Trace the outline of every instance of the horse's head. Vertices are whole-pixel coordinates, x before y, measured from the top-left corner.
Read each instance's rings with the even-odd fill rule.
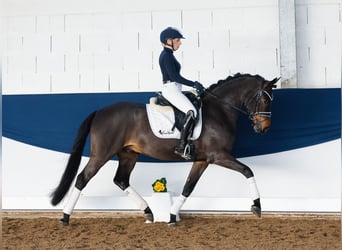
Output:
[[[211,98],[218,100],[225,107],[229,107],[244,114],[247,114],[253,122],[253,128],[256,133],[264,133],[270,128],[271,122],[271,105],[273,98],[272,89],[276,87],[276,83],[281,78],[275,78],[271,81],[267,81],[262,77],[258,75],[242,74],[238,73],[233,76],[229,76],[227,79],[218,81],[218,83],[210,86],[206,92]],[[248,111],[246,112],[243,108],[244,107]]]
[[[255,132],[260,133],[264,133],[268,131],[271,125],[271,105],[273,98],[272,88],[276,88],[276,84],[279,78],[275,78],[271,81],[265,81],[267,80],[262,81],[260,88],[257,91],[246,103],[245,105],[247,109],[250,118],[253,122],[253,128]]]

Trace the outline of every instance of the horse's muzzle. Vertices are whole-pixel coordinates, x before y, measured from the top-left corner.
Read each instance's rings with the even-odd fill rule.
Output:
[[[254,116],[253,119],[253,124],[254,122],[253,128],[256,133],[266,133],[269,129],[271,125],[271,120],[262,116]]]

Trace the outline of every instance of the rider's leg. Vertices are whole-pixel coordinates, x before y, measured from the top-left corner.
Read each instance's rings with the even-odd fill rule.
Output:
[[[186,121],[182,130],[179,145],[175,149],[175,153],[180,155],[184,158],[188,160],[194,157],[191,147],[188,143],[190,137],[191,137],[195,121],[197,115],[197,111],[187,97],[182,93],[181,88],[181,84],[172,82],[163,85],[163,89],[162,93],[165,98],[177,108],[186,114]]]
[[[188,160],[192,159],[193,157],[193,152],[191,152],[191,147],[188,143],[192,134],[194,126],[195,120],[193,111],[190,110],[187,114],[186,117],[186,121],[182,130],[181,133],[179,144],[175,147],[175,153],[178,154],[184,158]]]

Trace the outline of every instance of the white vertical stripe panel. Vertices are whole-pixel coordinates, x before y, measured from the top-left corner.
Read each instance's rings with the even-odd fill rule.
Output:
[[[22,36],[18,34],[9,34],[3,39],[6,39],[5,43],[5,47],[4,53],[6,54],[10,54],[22,52],[23,47],[23,43]]]
[[[7,84],[2,84],[2,93],[5,94],[9,94],[22,93],[22,73],[20,72],[9,72],[7,73],[3,73],[2,76],[2,82]]]
[[[94,88],[94,72],[92,71],[86,71],[79,74],[79,88],[77,92],[88,93],[88,92],[92,92]]]
[[[139,50],[147,50],[151,51],[155,49],[159,49],[162,48],[160,41],[160,32],[152,31],[139,31]]]
[[[265,48],[257,49],[258,53],[255,54],[253,58],[252,63],[254,67],[254,73],[260,75],[269,80],[271,80],[275,77],[279,77],[280,75],[280,69],[278,64],[277,63],[277,58],[276,49],[271,47],[269,48]]]
[[[325,83],[325,70],[323,66],[321,66],[313,64],[309,64],[304,67],[300,67],[297,69],[298,85],[299,88],[304,88],[308,87],[313,88],[318,87],[322,88],[327,87]]]
[[[341,23],[340,26],[333,27],[329,27],[325,28],[325,44],[327,47],[337,49],[335,50],[341,49],[342,39],[342,34]],[[336,57],[338,57],[338,53],[336,53]]]
[[[35,62],[36,62],[36,58],[34,55],[30,54],[23,53],[19,53],[17,54],[9,55],[7,58],[8,68],[8,72],[34,72],[36,71],[36,67]]]
[[[244,11],[244,18],[242,22],[244,22],[245,26],[245,27],[249,27],[250,29],[254,29],[265,32],[271,32],[276,31],[276,36],[278,30],[279,18],[278,11],[279,13],[278,6],[274,6],[270,7],[264,6],[265,7],[253,8],[245,8]],[[271,34],[269,35],[273,35],[275,34]]]
[[[300,47],[297,46],[296,61],[297,59],[297,70],[306,66],[309,62],[309,61],[310,55],[309,57],[310,52],[309,47],[302,46]]]
[[[66,15],[65,18],[65,30],[66,32],[70,32],[77,33],[75,34],[94,32],[93,25],[94,27],[93,16],[92,14],[74,14],[72,15]]]
[[[22,89],[23,93],[49,93],[50,91],[50,74],[48,73],[38,73],[40,74],[33,73],[29,72],[31,73],[23,73],[23,87]]]
[[[182,32],[183,36],[187,39],[182,40],[182,45],[180,50],[175,53],[177,53],[198,47],[199,43],[199,33],[197,30],[193,29],[183,29]]]
[[[127,12],[123,14],[123,30],[128,31],[146,31],[151,30],[152,26],[151,20],[152,20],[151,16],[152,17],[150,12],[135,12],[127,13]]]
[[[116,48],[121,50],[125,50],[125,53],[130,53],[134,51],[137,51],[139,46],[139,36],[137,31],[125,31],[121,33],[116,37],[113,36],[111,37],[115,39],[110,42],[113,43],[117,45]]]
[[[315,27],[322,27],[340,25],[339,6],[338,4],[320,4],[316,5],[312,4],[313,5],[308,5],[308,21],[309,25],[311,25]]]
[[[106,14],[102,13],[104,14],[94,14],[93,18],[94,32],[97,33],[112,33],[121,32],[122,30],[122,14]]]
[[[244,8],[232,8],[228,9],[221,9],[213,10],[213,28],[216,29],[228,29],[233,27],[237,29],[239,29],[243,27],[244,23]]]
[[[76,93],[79,92],[79,85],[80,87],[79,80],[79,75],[76,73],[62,72],[64,73],[53,73],[51,76],[52,89],[52,93],[74,92]]]
[[[28,34],[24,35],[23,40],[23,49],[24,53],[31,53],[35,54],[40,53],[49,53],[50,51],[50,36],[47,34],[43,34],[39,33],[39,34],[34,33],[32,34]]]
[[[213,84],[218,82],[218,81],[222,79],[226,79],[230,74],[231,76],[229,69],[227,68],[221,67],[223,68],[218,68],[201,70],[200,72],[200,76],[199,81],[205,86],[203,87],[208,87]]]
[[[174,27],[178,29],[182,29],[182,12],[180,11],[157,11],[152,13],[152,22],[153,30],[155,30],[158,34],[163,30],[168,27]],[[158,39],[159,41],[159,37],[158,35]]]
[[[324,46],[326,41],[325,32],[324,28],[317,28],[319,27],[313,28],[312,26],[309,26],[305,27],[298,27],[296,30],[297,43],[297,47],[309,47],[318,46],[316,47]]]
[[[244,73],[256,74],[260,74],[261,73],[256,70],[256,68],[259,63],[257,56],[254,56],[252,52],[255,52],[255,49],[247,48],[244,48],[240,49],[232,49],[232,58],[231,63],[232,63],[230,67],[232,74],[239,72]],[[271,65],[265,65],[265,67],[269,67]]]
[[[224,30],[216,30],[218,29],[211,31],[200,31],[199,34],[199,47],[204,48],[211,49],[211,48],[220,50],[229,48],[230,44],[230,34],[228,29]]]
[[[110,89],[109,74],[104,74],[103,72],[99,72],[93,71],[95,72],[85,72],[79,75],[79,86],[76,92],[81,93],[85,93],[108,92]]]
[[[186,10],[184,11],[183,12],[183,29],[208,30],[212,28],[212,14],[211,10]]]
[[[137,50],[138,46],[138,44],[135,44],[135,40],[133,43],[134,45],[133,47],[135,48],[128,48],[130,47],[125,45],[127,41],[123,34],[125,34],[121,31],[117,31],[117,32],[110,34],[109,39],[109,48],[110,52],[116,52],[114,53],[120,52],[124,53],[123,49],[126,47],[127,50],[128,49],[133,49]],[[136,35],[136,40],[138,36],[139,35]],[[135,38],[135,35],[131,35],[134,36]],[[137,40],[136,43],[138,43]],[[135,34],[134,32],[133,34]]]
[[[127,52],[124,56],[124,70],[135,70],[139,71],[144,70],[152,70],[152,52],[150,51],[140,51],[136,52],[126,51]]]
[[[79,38],[81,37],[77,34],[73,33],[56,33],[52,35],[52,39],[51,44],[52,52],[57,53],[78,53],[79,51]]]
[[[136,71],[132,71],[124,70],[126,71],[120,70],[115,70],[111,72],[110,73],[110,91],[114,92],[118,91],[119,92],[125,92],[130,91],[134,92],[135,90],[136,92],[139,87],[138,82],[138,72]]]
[[[50,18],[51,17],[43,15],[45,16],[36,16],[36,32],[39,33],[49,33],[50,31]]]
[[[227,48],[217,49],[215,48],[213,52],[213,64],[215,69],[229,69],[232,64],[234,63],[235,59],[231,49]]]
[[[326,68],[327,80],[326,78],[327,83],[327,87],[341,88],[341,74],[336,74],[337,71],[338,73],[340,69],[341,71],[341,60],[338,59],[340,58],[335,57],[327,63]],[[340,53],[341,55],[341,52]]]
[[[37,57],[37,74],[45,72],[46,73],[51,72],[49,73],[59,72],[63,72],[65,68],[64,61],[64,55],[62,54],[48,54],[40,53]]]
[[[65,30],[65,15],[52,15],[54,16],[49,16],[49,32],[52,33],[57,33],[64,32]]]
[[[86,72],[90,72],[94,70],[94,54],[90,54],[82,53],[80,54],[79,55],[79,72],[83,73]]]
[[[109,73],[105,73],[101,71],[94,71],[94,82],[92,92],[105,92],[109,91],[110,87],[109,78]]]
[[[60,54],[63,55],[65,61],[64,62],[65,72],[70,72],[68,73],[74,72],[78,72],[79,70],[79,55],[76,53],[70,53],[66,54]]]
[[[113,53],[115,52],[109,53],[105,53],[95,54],[94,57],[94,70],[98,71],[106,72],[107,73],[115,69],[122,69],[123,67],[123,59],[122,52],[121,54],[118,50],[118,53]]]
[[[8,18],[8,31],[11,35],[11,33],[23,34],[32,33],[36,32],[36,20],[35,16],[13,16]]]
[[[139,91],[161,91],[162,85],[161,77],[160,74],[161,74],[159,69],[157,70],[144,70],[140,72],[139,73]]]
[[[246,29],[236,30],[238,29],[231,29],[230,32],[230,44],[231,48],[255,48],[257,52],[258,47],[259,48],[263,48],[278,47],[279,45],[279,37],[277,32],[273,33],[264,33],[259,30],[250,28]]]
[[[94,53],[107,52],[110,50],[109,45],[109,36],[105,34],[86,34],[80,36],[80,48],[82,53]]]
[[[196,48],[190,49],[188,48],[184,53],[184,67],[188,69],[199,70],[208,69],[213,68],[213,55],[212,50],[208,49]]]

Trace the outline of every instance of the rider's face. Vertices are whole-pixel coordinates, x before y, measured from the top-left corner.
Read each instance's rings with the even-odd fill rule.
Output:
[[[175,38],[177,39],[173,39],[173,47],[175,51],[179,49],[179,48],[182,43],[180,38]]]
[[[167,40],[167,44],[170,46],[172,46],[173,43],[173,47],[174,51],[178,50],[180,46],[182,43],[180,38],[175,38],[177,39],[169,39]]]

